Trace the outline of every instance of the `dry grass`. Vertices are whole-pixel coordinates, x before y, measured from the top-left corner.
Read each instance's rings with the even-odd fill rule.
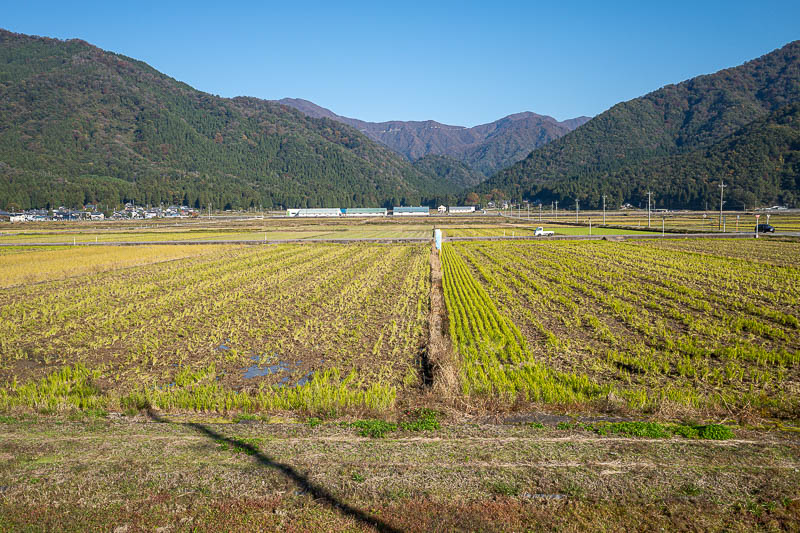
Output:
[[[13,250],[5,250],[0,256],[0,289],[44,281],[51,281],[109,271],[170,261],[209,254],[218,248],[211,246],[169,246],[107,247],[90,248],[80,247]]]
[[[32,419],[5,418],[0,424],[4,437],[0,443],[0,531],[27,527],[65,530],[112,529],[128,525],[128,531],[199,528],[203,530],[372,530],[364,521],[342,511],[335,501],[381,521],[387,528],[414,531],[630,530],[664,528],[668,530],[711,530],[796,529],[800,523],[798,498],[800,443],[785,436],[737,430],[736,440],[719,442],[689,440],[605,437],[578,430],[480,424],[474,420],[425,433],[397,432],[384,439],[361,438],[355,429],[338,424],[262,423],[232,424],[210,419],[161,424],[136,419],[72,421],[45,417]],[[328,496],[314,497],[286,475],[286,467]],[[256,453],[247,453],[232,442],[252,446]]]

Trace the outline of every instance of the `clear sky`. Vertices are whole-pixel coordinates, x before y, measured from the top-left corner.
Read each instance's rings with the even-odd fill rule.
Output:
[[[342,115],[373,121],[434,119],[444,123],[472,126],[525,110],[565,119],[581,115],[596,115],[618,102],[640,96],[661,86],[740,64],[800,38],[800,1],[765,1],[574,2],[566,1],[383,1],[349,2],[345,0],[260,2],[107,1],[103,2],[2,0],[0,27],[16,32],[60,38],[80,38],[105,49],[143,60],[157,69],[201,90],[227,97],[245,95],[268,99],[303,97]]]

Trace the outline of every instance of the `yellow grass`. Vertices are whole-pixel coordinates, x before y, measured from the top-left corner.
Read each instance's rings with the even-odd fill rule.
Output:
[[[61,279],[81,275],[150,264],[206,254],[219,248],[212,245],[187,245],[180,246],[90,247],[50,248],[32,251],[26,250],[15,253],[10,250],[6,253],[0,254],[0,289],[28,283]]]

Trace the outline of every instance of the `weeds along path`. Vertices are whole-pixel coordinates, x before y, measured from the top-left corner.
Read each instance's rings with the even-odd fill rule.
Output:
[[[428,366],[432,372],[433,385],[436,392],[446,397],[457,390],[458,382],[457,368],[450,345],[450,340],[446,338],[447,318],[447,309],[445,308],[441,264],[438,251],[433,247],[430,255],[431,275],[431,288],[429,321]]]

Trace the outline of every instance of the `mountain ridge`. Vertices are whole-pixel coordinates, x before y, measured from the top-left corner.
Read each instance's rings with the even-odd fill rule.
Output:
[[[759,120],[770,120],[771,115],[800,101],[800,40],[740,65],[665,86],[643,96],[617,104],[578,129],[533,151],[523,160],[497,173],[476,188],[476,192],[488,194],[494,191],[508,197],[573,202],[577,198],[588,207],[599,207],[604,193],[617,201],[641,202],[651,189],[662,205],[699,208],[714,204],[719,192],[716,186],[722,178],[729,182],[728,195],[744,203],[797,203],[800,191],[790,175],[799,149],[782,134],[775,134],[766,126],[757,132],[747,132],[747,126]],[[749,160],[724,152],[725,140],[737,134],[738,144],[750,146]],[[748,143],[741,135],[759,135],[759,143]],[[721,162],[738,160],[734,169]]]
[[[197,90],[162,73],[143,62],[104,50],[78,39],[63,40],[19,34],[0,29],[0,206],[20,208],[99,203],[115,206],[130,200],[140,204],[179,203],[204,207],[209,204],[222,208],[297,207],[327,206],[332,207],[432,203],[445,199],[454,186],[417,170],[407,160],[348,126],[326,118],[315,119],[289,107],[251,97],[223,98]]]
[[[494,172],[523,158],[534,149],[560,137],[590,120],[590,116],[559,121],[552,117],[527,111],[512,114],[486,124],[469,127],[444,124],[433,120],[413,121],[394,120],[379,122],[370,122],[359,119],[341,116],[328,109],[307,100],[298,98],[283,98],[274,102],[293,107],[310,116],[328,118],[351,125],[372,139],[389,147],[413,162],[428,155],[442,155],[462,162],[472,169],[487,176]]]

